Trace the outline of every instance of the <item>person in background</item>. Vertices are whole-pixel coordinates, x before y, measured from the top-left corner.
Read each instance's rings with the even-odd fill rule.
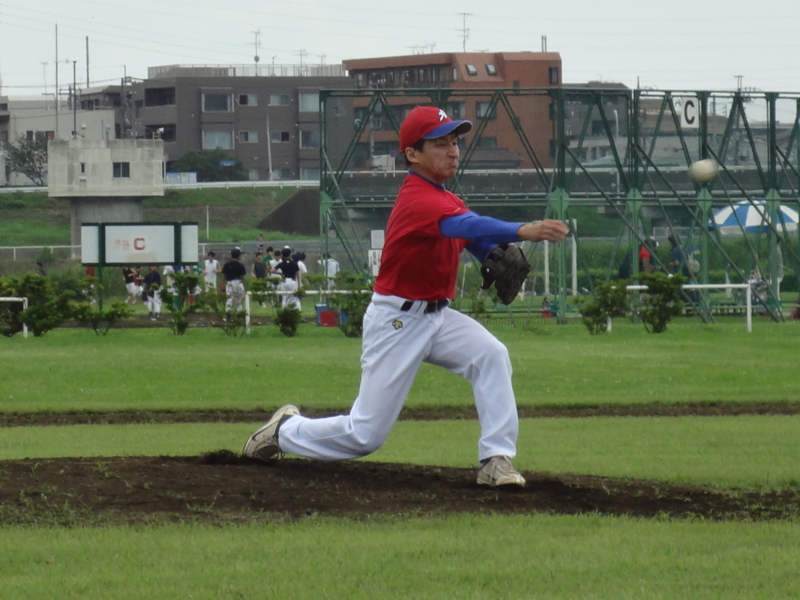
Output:
[[[219,263],[215,258],[215,254],[213,251],[209,251],[206,259],[204,262],[204,272],[205,290],[216,290],[217,282],[217,273],[221,272],[221,268]]]
[[[301,303],[299,298],[294,294],[299,288],[302,282],[300,268],[294,260],[293,261],[291,248],[287,246],[281,252],[282,259],[280,263],[276,266],[275,271],[281,275],[283,281],[278,285],[278,290],[284,292],[291,292],[282,296],[282,307],[293,306],[301,311]]]
[[[231,259],[222,268],[222,273],[225,280],[226,300],[226,311],[242,311],[244,300],[246,294],[244,284],[244,279],[246,275],[246,268],[241,262],[242,251],[238,247],[231,250]]]
[[[332,290],[334,286],[334,280],[340,269],[339,263],[327,253],[323,255],[322,260],[318,260],[318,264],[321,266],[322,274],[328,278],[327,283],[327,289]]]
[[[137,292],[136,287],[137,287],[135,279],[138,277],[138,273],[133,267],[122,267],[122,273],[128,295],[124,303],[135,305],[137,301]]]
[[[144,279],[144,288],[147,299],[147,306],[151,320],[158,320],[160,316],[161,304],[161,300],[160,291],[162,280],[157,266],[152,265]]]
[[[281,261],[282,256],[281,255],[282,250],[275,250],[271,251],[270,258],[270,267],[271,271],[270,272],[274,273],[277,266]]]
[[[36,273],[41,276],[46,276],[46,273],[42,262],[37,261],[36,264]]]
[[[299,251],[292,254],[292,259],[297,263],[300,273],[300,277],[298,281],[298,286],[302,288],[302,283],[303,277],[307,274],[308,270],[305,264],[306,254],[303,252]]]

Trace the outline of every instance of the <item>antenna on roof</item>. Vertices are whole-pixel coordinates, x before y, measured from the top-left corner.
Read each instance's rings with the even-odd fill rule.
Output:
[[[461,30],[462,44],[462,51],[466,53],[466,42],[469,36],[470,31],[466,26],[466,20],[467,16],[472,16],[474,13],[459,12],[458,14],[462,16],[462,26]]]
[[[260,42],[259,38],[260,34],[260,29],[252,32],[255,36],[254,45],[254,61],[257,68],[258,63],[260,59],[258,52],[260,46]]]

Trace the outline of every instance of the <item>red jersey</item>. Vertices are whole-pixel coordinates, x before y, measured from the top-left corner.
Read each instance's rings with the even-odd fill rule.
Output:
[[[460,253],[470,241],[463,239],[446,238],[440,231],[439,223],[442,219],[469,212],[462,200],[455,195],[421,176],[411,173],[405,179],[398,195],[387,225],[380,269],[373,290],[381,295],[392,295],[412,300],[434,301],[455,296]]]

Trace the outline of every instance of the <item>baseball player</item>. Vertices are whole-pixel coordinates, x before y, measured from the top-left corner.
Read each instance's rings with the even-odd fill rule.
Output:
[[[292,256],[292,250],[287,245],[281,252],[282,259],[275,268],[275,272],[281,275],[282,280],[277,289],[283,292],[296,292],[302,284],[302,272],[299,266]],[[294,306],[298,311],[302,309],[300,299],[292,293],[282,294],[282,308],[289,306]]]
[[[240,260],[242,252],[238,247],[231,250],[231,260],[225,263],[221,271],[225,279],[226,301],[226,311],[230,312],[231,310],[238,311],[242,310],[245,296],[244,278],[246,274],[246,269]]]
[[[511,223],[478,215],[468,210],[461,200],[443,187],[445,180],[455,175],[459,161],[458,135],[471,131],[471,121],[453,121],[437,107],[423,106],[411,110],[400,129],[400,149],[410,170],[400,190],[387,225],[381,268],[374,285],[374,294],[364,317],[362,375],[359,393],[348,415],[311,419],[300,415],[296,406],[284,405],[244,443],[243,455],[266,461],[280,452],[322,460],[335,460],[362,457],[378,449],[384,442],[400,412],[421,362],[438,365],[471,381],[480,424],[478,483],[491,486],[524,485],[526,481],[510,462],[515,455],[518,432],[517,409],[511,383],[511,365],[506,347],[475,320],[447,306],[455,294],[460,252],[466,248],[482,261],[495,246],[521,240],[561,242],[569,232],[562,222],[547,220],[535,224]]]
[[[205,287],[206,291],[210,290],[212,291],[216,289],[217,276],[215,275],[221,271],[219,263],[215,258],[215,254],[213,251],[209,251],[203,266]]]
[[[137,296],[135,279],[138,273],[135,269],[126,266],[122,268],[122,273],[128,295],[126,298],[125,303],[129,303],[135,305],[137,300]]]

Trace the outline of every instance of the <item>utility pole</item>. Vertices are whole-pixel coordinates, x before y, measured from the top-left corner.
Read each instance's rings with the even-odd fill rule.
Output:
[[[294,53],[300,56],[300,75],[303,75],[303,59],[307,54],[307,52],[303,49],[296,52]]]
[[[260,42],[259,38],[260,34],[260,29],[252,32],[255,36],[254,45],[254,60],[256,68],[256,76],[258,73],[257,69],[260,58],[258,52],[260,46]]]
[[[458,14],[462,16],[462,26],[461,30],[462,44],[462,51],[466,53],[466,42],[469,36],[470,31],[466,26],[466,18],[473,15],[473,13],[459,12]]]
[[[89,38],[87,35],[85,39],[86,51],[86,85],[87,89],[90,85],[89,54]]]
[[[55,138],[60,140],[59,133],[59,91],[58,68],[58,28],[56,23],[55,28],[55,91],[54,95],[55,101]]]
[[[72,97],[73,119],[73,133],[72,131],[73,138],[77,138],[77,90],[76,69],[76,65],[77,61],[73,59],[73,80]]]
[[[47,86],[46,67],[48,63],[46,62],[41,62],[41,63],[43,67],[44,89],[45,103],[45,111],[49,110],[48,100],[47,95],[48,97]]]
[[[269,181],[273,181],[273,175],[272,152],[272,143],[270,127],[269,111],[269,107],[267,106],[266,124],[267,136],[268,163],[269,175]]]

